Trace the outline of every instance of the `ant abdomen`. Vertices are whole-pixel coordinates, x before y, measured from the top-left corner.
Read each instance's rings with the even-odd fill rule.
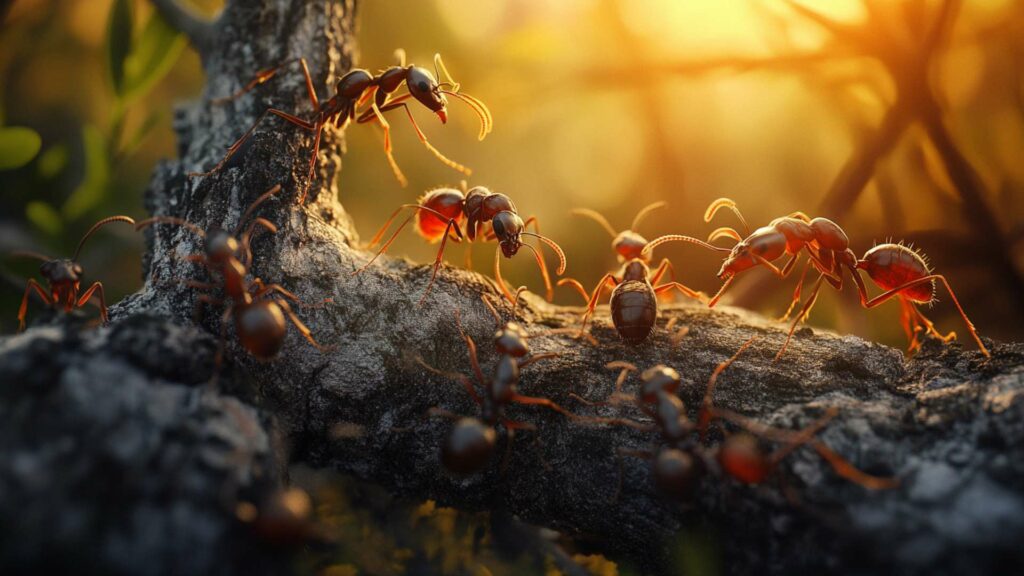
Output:
[[[657,454],[654,464],[653,471],[655,484],[659,491],[675,500],[688,500],[692,497],[705,469],[700,459],[696,458],[689,452],[673,448],[662,448]]]
[[[622,339],[629,344],[635,344],[644,341],[652,330],[657,316],[657,300],[653,289],[647,281],[627,280],[617,285],[611,295],[610,304],[614,326]]]
[[[885,290],[890,290],[911,281],[927,276],[931,273],[927,263],[922,256],[910,248],[901,244],[886,243],[876,246],[867,252],[858,264],[858,268],[864,269],[875,284]],[[899,293],[911,301],[928,304],[934,300],[935,280],[906,288]]]
[[[421,236],[430,241],[440,240],[447,228],[450,220],[462,220],[465,197],[461,191],[453,188],[439,188],[430,191],[420,198],[419,204],[434,211],[420,210],[416,211],[416,230]],[[437,215],[444,215],[444,219]]]
[[[286,323],[284,315],[278,303],[269,300],[257,302],[247,306],[237,308],[235,315],[236,330],[241,344],[257,359],[266,360],[274,357],[280,350],[283,345],[286,332]]]
[[[441,461],[448,470],[457,474],[473,474],[484,468],[490,460],[496,444],[496,434],[494,428],[486,425],[476,418],[466,417],[458,420],[452,429],[441,449]]]

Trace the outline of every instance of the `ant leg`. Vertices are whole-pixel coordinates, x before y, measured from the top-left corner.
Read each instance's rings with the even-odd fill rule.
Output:
[[[371,100],[370,103],[371,109],[379,122],[384,132],[384,150],[390,165],[396,178],[402,187],[407,186],[408,182],[394,158],[392,152],[392,147],[390,133],[390,124],[384,117],[381,111],[378,107],[375,101]],[[373,87],[366,93],[371,94],[376,92],[377,88]]]
[[[212,104],[219,105],[236,99],[255,88],[255,87],[268,81],[275,77],[280,70],[296,62],[300,62],[305,79],[306,86],[309,97],[315,111],[320,112],[320,104],[315,91],[305,58],[300,57],[291,59],[275,67],[257,72],[257,76],[241,89],[228,96],[211,100]]]
[[[218,342],[218,346],[214,361],[214,370],[210,384],[214,385],[217,383],[222,366],[226,347],[227,331],[228,322],[234,310],[233,307],[227,307],[221,317],[221,322],[220,337]]]
[[[651,276],[650,280],[653,285],[657,285],[665,274],[667,272],[672,282],[676,282],[676,277],[674,267],[668,258],[663,258]]]
[[[43,301],[47,306],[51,306],[55,303],[48,295],[43,287],[34,279],[30,278],[27,282],[26,288],[19,310],[18,316],[19,326],[18,332],[24,331],[26,327],[25,321],[27,310],[28,300],[31,292],[34,291]]]
[[[756,335],[747,340],[733,355],[716,366],[709,378],[707,384],[699,413],[698,424],[698,429],[701,442],[705,442],[707,429],[713,415],[714,410],[713,405],[713,397],[718,378],[756,339]]]
[[[546,290],[546,299],[549,303],[553,301],[553,289],[547,267],[545,261],[540,255],[535,253],[537,262],[542,275]],[[532,215],[524,221],[524,229],[528,227],[532,224],[534,229],[534,233],[539,237],[541,234],[539,223],[539,221],[536,216]]]
[[[900,324],[909,343],[907,351],[910,355],[921,347],[916,334],[921,330],[917,317],[912,314],[910,310],[910,305],[906,298],[901,297],[899,300],[901,307]]]
[[[792,312],[801,299],[801,292],[806,279],[807,273],[812,263],[812,259],[809,258],[806,262],[803,271],[794,291],[791,303],[783,316],[777,321],[782,322],[786,322],[789,318]],[[791,261],[795,262],[795,258]]]
[[[582,286],[578,281],[570,278],[563,279],[558,282],[558,286],[567,285],[575,287],[588,301],[587,306],[587,310],[583,316],[583,320],[580,332],[581,336],[585,332],[586,324],[589,318],[593,313],[600,298],[601,294],[610,281],[614,287],[617,282],[613,273],[606,273],[599,281],[591,294],[588,298]]]
[[[421,306],[430,292],[436,277],[437,272],[443,260],[443,255],[450,232],[454,227],[460,239],[462,238],[462,234],[455,219],[449,219],[442,238],[433,266],[431,277],[417,305]]]
[[[797,325],[804,320],[815,302],[823,282],[825,275],[821,274],[815,283],[813,288],[804,305],[800,310],[797,316],[791,324],[787,337],[783,345],[773,360],[773,363],[779,360],[787,348],[796,329]]]
[[[735,279],[737,274],[733,274],[728,276],[714,296],[708,301],[708,307],[713,308],[718,302]]]
[[[475,389],[471,380],[463,374],[446,372],[432,366],[427,363],[421,356],[417,355],[416,360],[423,368],[436,375],[445,377],[457,381],[462,384],[471,397],[479,406],[483,403],[482,399]]]
[[[670,282],[668,283],[654,287],[655,294],[659,295],[674,289],[689,297],[697,300],[703,303],[707,301],[707,295],[702,292],[695,291],[677,282]]]
[[[500,244],[496,248],[494,260],[494,269],[495,279],[501,292],[508,301],[514,304],[515,303],[514,296],[505,282],[501,274],[500,267],[500,263],[502,256]]]
[[[479,364],[476,345],[472,337],[466,334],[461,323],[461,315],[457,309],[455,314],[456,322],[456,326],[467,347],[467,352],[474,374],[482,387],[486,381]]]
[[[318,343],[313,337],[310,330],[298,317],[293,311],[287,301],[280,299],[276,299],[273,301],[281,307],[289,319],[304,338],[317,349],[322,352],[328,352],[333,350],[337,347],[335,345],[325,346]]]
[[[516,430],[525,430],[536,431],[536,426],[529,423],[515,421],[508,419],[503,419],[502,423],[508,432],[506,449],[502,459],[500,468],[503,475],[507,470],[511,454],[512,446]]]
[[[520,370],[521,370],[536,362],[561,356],[561,354],[552,352],[550,353],[535,354],[525,359],[518,362],[518,366]]]
[[[920,321],[924,327],[926,334],[930,335],[940,340],[944,343],[948,343],[956,339],[956,332],[952,331],[944,335],[937,330],[932,322],[912,303],[908,302],[910,310]]]
[[[221,170],[227,162],[241,147],[251,136],[256,128],[269,114],[273,114],[307,131],[312,131],[316,129],[317,124],[308,122],[281,110],[270,108],[265,111],[257,120],[238,140],[230,146],[226,154],[211,170],[204,172],[192,172],[188,173],[188,177],[203,177],[211,175]]]
[[[207,304],[211,306],[220,306],[224,304],[223,299],[214,297],[208,294],[200,294],[195,301],[193,312],[193,321],[198,324],[202,319],[202,308],[203,304]]]
[[[428,207],[417,204],[405,204],[396,209],[371,241],[368,247],[371,247],[377,243],[386,231],[397,214],[403,209],[411,208],[410,209],[427,211],[437,216],[443,220],[451,220],[446,216],[435,210]],[[382,254],[386,251],[393,242],[404,227],[411,221],[415,214],[408,217],[395,231],[392,235],[372,258],[363,266],[352,273],[353,276],[361,273],[367,268]],[[464,236],[457,223],[453,227],[460,241]]]
[[[307,176],[302,192],[298,199],[297,204],[303,205],[314,177],[322,133],[322,126],[319,122],[315,128],[315,134],[308,165]]]
[[[258,286],[258,291],[253,295],[253,299],[257,300],[269,293],[275,292],[301,308],[320,308],[325,304],[334,302],[332,298],[325,298],[322,302],[315,304],[307,304],[303,302],[293,293],[289,291],[279,284],[274,283],[264,285],[261,280],[257,279],[253,283]]]
[[[887,291],[867,301],[862,303],[864,307],[869,309],[875,307],[907,289],[919,285],[932,282],[937,280],[942,282],[950,295],[964,322],[981,351],[986,357],[990,357],[990,353],[980,339],[973,324],[967,316],[960,303],[948,282],[943,275],[937,274],[932,274],[905,283]]]
[[[576,415],[566,410],[553,401],[547,398],[527,396],[519,394],[512,394],[507,401],[527,405],[534,405],[543,406],[556,412],[573,419],[578,418]]]
[[[107,323],[108,317],[107,307],[105,303],[104,292],[103,286],[100,282],[96,282],[87,289],[77,301],[75,305],[80,308],[86,304],[91,299],[94,294],[98,292],[99,308],[102,323]]]
[[[251,244],[252,237],[258,232],[260,228],[265,229],[272,233],[276,233],[278,229],[274,224],[262,217],[259,217],[254,219],[243,235],[241,241],[243,258],[242,263],[247,266],[251,264],[253,259]]]
[[[398,103],[386,104],[381,110],[382,112],[399,107],[404,108],[410,121],[414,128],[419,139],[430,152],[440,161],[447,166],[455,170],[468,176],[472,174],[472,170],[465,166],[448,158],[431,144],[416,122],[407,104],[403,102]]]

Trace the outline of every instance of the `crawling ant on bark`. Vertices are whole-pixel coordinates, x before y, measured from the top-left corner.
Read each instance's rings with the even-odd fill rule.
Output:
[[[441,460],[446,468],[457,474],[470,474],[480,471],[491,459],[497,440],[495,428],[500,423],[509,433],[509,447],[516,429],[536,429],[532,424],[511,420],[504,415],[504,408],[511,403],[542,406],[571,418],[575,416],[548,398],[521,395],[518,391],[519,375],[521,370],[536,362],[558,356],[557,353],[531,354],[527,331],[515,322],[503,323],[497,311],[485,298],[480,297],[495,318],[496,328],[493,341],[498,360],[491,378],[485,376],[480,366],[475,342],[463,329],[458,311],[456,314],[456,324],[465,344],[476,383],[483,389],[481,394],[471,378],[462,374],[445,372],[427,364],[421,357],[418,362],[431,372],[460,382],[480,408],[480,417],[464,417],[439,409],[432,409],[432,413],[454,419],[456,423],[441,449]],[[515,295],[516,301],[522,288]]]
[[[697,422],[688,418],[683,401],[676,395],[682,383],[679,372],[669,367],[659,364],[640,373],[641,385],[635,394],[634,404],[655,422],[647,426],[627,419],[603,418],[602,422],[659,432],[661,445],[654,450],[618,450],[619,464],[623,456],[631,456],[653,461],[653,475],[657,489],[674,498],[684,500],[690,497],[703,476],[716,463],[721,472],[742,483],[759,484],[768,479],[782,459],[802,445],[808,445],[821,455],[840,476],[869,489],[891,488],[895,485],[893,480],[869,475],[859,470],[814,437],[838,412],[830,408],[825,415],[804,429],[793,431],[770,427],[731,411],[714,407],[712,400],[717,378],[755,341],[752,337],[729,358],[719,364],[709,378]],[[708,427],[714,420],[725,420],[743,428],[744,432],[728,435],[716,450],[705,446]],[[598,403],[590,402],[578,396],[574,397],[588,404],[618,404],[626,397],[620,390],[629,373],[639,370],[628,362],[612,362],[607,367],[620,370],[615,391],[608,400]],[[784,445],[768,454],[761,449],[761,439]],[[616,499],[621,489],[621,468],[619,486],[616,491]]]
[[[105,324],[108,320],[108,314],[102,282],[95,282],[79,296],[81,279],[84,274],[83,268],[78,262],[78,258],[85,243],[98,229],[112,222],[123,222],[134,225],[135,221],[127,216],[119,215],[102,219],[94,224],[82,237],[71,259],[52,258],[38,252],[28,251],[18,251],[12,255],[32,258],[42,261],[40,273],[47,283],[46,289],[33,278],[29,278],[18,312],[19,332],[25,330],[28,301],[30,295],[33,291],[41,298],[45,305],[55,308],[62,308],[66,314],[76,308],[82,307],[92,299],[94,295],[98,298],[101,322]]]
[[[649,242],[635,231],[642,220],[652,211],[665,206],[666,202],[656,202],[645,207],[636,214],[629,229],[617,233],[603,215],[590,209],[576,209],[571,213],[595,220],[612,238],[612,247],[622,265],[618,273],[608,273],[603,276],[589,295],[580,282],[572,278],[559,279],[558,286],[568,285],[576,289],[587,304],[580,332],[584,333],[588,319],[593,313],[605,287],[613,286],[609,302],[613,323],[620,337],[629,344],[637,344],[646,340],[654,325],[658,314],[657,296],[674,289],[689,297],[704,302],[708,298],[703,294],[675,281],[675,273],[670,261],[665,257],[652,274],[650,268],[651,260],[649,251],[644,251]],[[666,271],[673,280],[664,284],[659,284]]]
[[[494,193],[480,185],[467,190],[463,180],[460,190],[442,187],[427,192],[414,204],[403,204],[395,210],[366,247],[373,247],[381,240],[395,218],[403,209],[411,209],[415,212],[404,220],[370,260],[351,275],[357,275],[363,272],[382,254],[387,250],[404,227],[415,218],[416,233],[431,242],[440,241],[430,280],[419,301],[421,305],[429,293],[442,260],[447,241],[454,231],[453,241],[459,242],[467,237],[471,243],[481,234],[484,241],[497,241],[494,265],[495,278],[503,294],[514,304],[515,299],[502,277],[500,269],[500,257],[511,258],[524,246],[531,250],[543,277],[549,302],[553,297],[553,289],[544,259],[535,247],[522,241],[522,235],[536,238],[553,250],[559,259],[558,276],[565,272],[566,264],[565,254],[556,242],[540,234],[537,218],[532,215],[524,221],[519,215],[512,200],[504,194]],[[535,232],[525,231],[531,223]]]
[[[721,197],[710,204],[704,215],[705,222],[710,222],[720,209],[725,208],[733,212],[741,222],[747,235],[743,237],[732,227],[721,227],[711,232],[707,243],[686,236],[668,235],[653,240],[644,249],[647,253],[665,242],[684,241],[698,244],[710,249],[728,253],[717,276],[725,282],[709,303],[709,308],[714,306],[739,273],[760,266],[766,267],[780,278],[785,278],[791,273],[802,253],[806,252],[808,259],[789,308],[782,320],[786,320],[801,297],[801,290],[809,267],[813,265],[819,274],[810,293],[793,321],[785,342],[775,357],[776,362],[783,355],[798,324],[809,316],[823,282],[827,282],[837,290],[843,290],[845,272],[849,272],[859,292],[861,305],[868,310],[897,296],[902,308],[901,324],[910,341],[909,351],[913,352],[921,346],[917,335],[922,331],[946,343],[956,338],[955,332],[942,335],[917,307],[918,303],[931,305],[935,301],[936,281],[942,282],[980,350],[986,357],[990,355],[945,277],[932,272],[924,256],[904,244],[884,243],[869,249],[861,259],[849,248],[849,238],[839,225],[826,218],[811,218],[801,212],[794,212],[752,232],[733,200]],[[859,270],[865,271],[874,283],[885,292],[870,299]],[[730,249],[709,244],[722,237],[732,237],[737,243]],[[789,259],[780,270],[773,262],[788,254]]]
[[[241,216],[234,230],[230,232],[215,227],[205,231],[196,225],[177,217],[157,216],[141,221],[136,226],[137,231],[156,224],[170,224],[188,229],[203,240],[205,253],[188,255],[186,261],[201,264],[210,273],[219,277],[220,283],[185,280],[186,286],[209,292],[221,287],[231,302],[221,317],[221,335],[216,364],[220,366],[227,334],[228,320],[233,317],[236,333],[242,346],[259,361],[273,358],[283,346],[289,320],[308,342],[321,351],[329,350],[314,339],[311,332],[292,310],[288,300],[305,307],[295,295],[279,284],[266,284],[257,278],[250,282],[247,278],[252,261],[251,242],[253,235],[261,229],[276,233],[278,227],[262,217],[256,217],[246,226],[247,221],[257,208],[280,191],[280,185],[276,185],[254,201]],[[225,300],[208,293],[201,293],[196,304],[223,305]]]
[[[305,184],[297,204],[303,204],[313,179],[323,128],[333,123],[340,130],[353,120],[360,124],[374,121],[379,122],[384,131],[384,149],[389,163],[400,184],[406,187],[407,181],[393,157],[389,124],[383,113],[403,107],[421,142],[444,164],[466,175],[472,174],[470,169],[447,158],[430,143],[416,122],[406,101],[412,98],[437,115],[443,124],[447,121],[447,95],[463,101],[478,115],[481,125],[479,140],[483,140],[493,127],[493,119],[486,105],[476,98],[460,91],[460,85],[451,78],[439,54],[435,54],[435,72],[439,78],[442,71],[446,80],[440,83],[429,70],[413,65],[406,65],[404,50],[395,51],[401,62],[375,75],[366,70],[356,69],[349,71],[336,83],[334,95],[322,104],[316,93],[306,60],[302,58],[291,59],[280,65],[260,72],[244,87],[230,96],[214,100],[215,104],[237,99],[257,86],[272,79],[284,68],[297,62],[301,64],[308,95],[313,108],[313,117],[305,119],[276,108],[268,108],[247,131],[230,147],[221,161],[209,171],[189,173],[189,176],[208,176],[222,169],[227,161],[239,150],[265,118],[272,114],[314,135]],[[394,95],[404,85],[407,90],[406,94]],[[359,109],[368,103],[370,108]]]

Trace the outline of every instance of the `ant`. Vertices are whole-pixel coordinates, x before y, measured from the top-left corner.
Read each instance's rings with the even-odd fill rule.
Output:
[[[936,281],[942,282],[980,350],[986,357],[990,355],[945,277],[932,272],[925,257],[913,249],[902,244],[887,243],[878,245],[867,251],[861,259],[849,248],[849,238],[839,225],[828,219],[819,217],[812,219],[802,212],[794,212],[752,232],[734,201],[721,197],[710,204],[703,218],[708,223],[722,207],[731,210],[741,222],[747,235],[745,239],[732,227],[718,228],[710,234],[707,243],[686,236],[668,235],[655,239],[644,248],[647,253],[665,242],[686,241],[728,254],[717,276],[725,282],[709,303],[709,308],[714,306],[739,273],[762,264],[780,278],[789,276],[804,251],[808,257],[803,276],[795,289],[790,307],[783,319],[787,319],[799,298],[808,268],[813,265],[819,275],[807,299],[791,325],[786,341],[775,357],[776,362],[787,349],[797,325],[809,316],[823,282],[827,282],[837,290],[842,290],[845,270],[849,272],[859,292],[861,304],[866,309],[873,308],[897,296],[902,306],[902,327],[910,340],[909,351],[913,352],[921,346],[917,334],[922,331],[947,343],[956,338],[955,332],[942,335],[917,307],[918,303],[931,305],[935,301]],[[870,299],[859,270],[864,270],[875,284],[885,291]],[[730,249],[709,244],[722,237],[734,238],[737,243]],[[787,254],[791,257],[781,269],[772,262]]]
[[[512,258],[523,245],[532,251],[545,283],[548,301],[552,301],[553,289],[544,259],[533,246],[522,241],[522,236],[535,237],[553,250],[559,259],[558,275],[564,274],[567,263],[565,254],[556,242],[540,234],[537,218],[532,216],[523,221],[510,198],[504,194],[494,193],[480,185],[468,190],[464,180],[460,190],[442,187],[427,192],[414,204],[404,204],[397,208],[369,242],[368,249],[377,244],[401,210],[410,208],[415,212],[404,220],[374,256],[363,266],[351,274],[358,275],[368,268],[377,258],[387,250],[404,227],[415,218],[417,232],[430,242],[440,241],[430,280],[419,301],[421,305],[431,290],[449,238],[454,231],[453,241],[460,242],[467,236],[471,243],[481,233],[484,241],[496,240],[498,244],[495,254],[494,272],[497,283],[503,294],[510,302],[515,303],[514,297],[502,277],[500,269],[500,257]],[[536,232],[524,231],[532,223]],[[460,222],[467,228],[464,235]]]
[[[616,499],[621,489],[621,456],[631,456],[653,461],[653,476],[657,488],[668,496],[681,500],[689,498],[704,475],[716,461],[719,469],[729,477],[746,484],[760,484],[769,478],[783,458],[805,443],[815,449],[840,476],[870,489],[888,488],[895,485],[894,480],[872,476],[862,472],[814,437],[838,413],[834,408],[827,410],[824,416],[802,430],[792,431],[770,427],[728,410],[713,408],[712,399],[717,379],[756,339],[752,337],[730,357],[716,367],[709,378],[704,398],[696,423],[689,419],[683,401],[676,395],[682,383],[679,373],[670,367],[658,365],[643,371],[640,376],[641,383],[634,400],[637,407],[654,421],[653,425],[645,425],[627,419],[603,418],[601,422],[629,426],[641,430],[658,431],[661,437],[661,446],[655,450],[618,450],[620,469],[619,485],[615,494]],[[746,431],[727,436],[723,444],[715,450],[706,447],[707,429],[713,419],[722,419],[743,427]],[[614,391],[608,400],[597,403],[588,401],[576,395],[571,396],[588,404],[619,404],[626,396],[620,390],[629,373],[637,371],[636,366],[626,362],[611,362],[607,367],[621,370]],[[785,444],[771,453],[762,452],[760,439]]]
[[[129,216],[119,215],[102,219],[94,224],[81,239],[71,259],[56,259],[37,252],[29,251],[17,251],[13,255],[32,258],[42,261],[40,273],[47,283],[46,289],[33,278],[28,279],[24,295],[18,311],[19,331],[25,331],[27,308],[30,294],[34,291],[43,301],[45,305],[52,307],[62,307],[66,314],[77,308],[82,307],[91,300],[94,295],[98,296],[101,322],[105,324],[108,320],[108,311],[105,302],[103,286],[101,282],[95,282],[79,296],[81,278],[84,273],[83,267],[78,263],[78,258],[86,240],[100,228],[112,222],[125,222],[129,224],[136,224]]]
[[[318,344],[311,332],[292,310],[287,299],[303,307],[298,297],[278,284],[265,284],[257,277],[250,283],[247,278],[252,261],[251,242],[253,235],[261,228],[273,233],[277,232],[277,226],[262,217],[257,217],[243,230],[248,219],[259,206],[279,192],[282,186],[276,185],[254,201],[241,216],[235,229],[230,233],[216,227],[206,231],[180,218],[168,216],[156,216],[139,222],[136,226],[137,231],[155,224],[176,225],[188,229],[204,241],[204,253],[186,256],[187,261],[201,264],[210,273],[220,277],[220,284],[188,280],[184,283],[191,288],[209,291],[222,287],[226,296],[232,300],[232,305],[225,310],[221,319],[221,338],[216,360],[217,366],[221,364],[229,317],[233,317],[237,335],[242,346],[258,360],[269,360],[277,354],[283,345],[287,327],[286,317],[313,346],[322,351],[331,349]],[[215,306],[223,305],[225,300],[204,292],[198,297],[197,306],[204,303]],[[262,299],[274,293],[284,298]]]
[[[675,281],[675,272],[669,260],[664,257],[652,275],[650,268],[650,253],[644,250],[649,241],[635,231],[641,221],[652,211],[666,206],[666,202],[656,202],[645,207],[636,214],[629,229],[617,233],[604,216],[590,209],[575,209],[572,214],[587,217],[598,223],[612,238],[612,248],[623,265],[618,273],[608,273],[603,276],[589,295],[580,282],[572,278],[559,279],[558,286],[569,285],[576,289],[587,304],[580,333],[585,330],[588,319],[593,313],[604,289],[609,285],[613,287],[610,299],[610,305],[613,323],[620,337],[629,344],[638,344],[646,339],[654,326],[657,315],[657,296],[674,289],[687,296],[703,302],[708,299],[705,295]],[[673,280],[664,284],[659,284],[666,271]]]
[[[433,414],[455,419],[456,423],[441,449],[441,461],[447,469],[457,474],[471,474],[480,471],[491,459],[497,439],[495,428],[499,423],[509,432],[509,446],[516,430],[536,428],[531,424],[511,420],[504,416],[504,408],[511,403],[543,406],[571,418],[575,416],[550,399],[523,395],[518,392],[519,375],[521,370],[538,361],[558,357],[557,353],[531,354],[526,330],[516,322],[503,323],[496,309],[484,296],[480,297],[496,320],[496,331],[492,340],[499,358],[492,378],[485,377],[480,366],[475,342],[463,329],[458,311],[456,311],[456,324],[465,344],[474,376],[483,393],[479,393],[473,381],[466,375],[446,372],[429,365],[420,357],[416,360],[428,371],[460,382],[480,408],[480,417],[464,417],[437,408],[430,410]],[[515,295],[515,303],[525,288],[520,288]]]
[[[405,100],[413,98],[438,116],[443,124],[447,121],[447,95],[463,101],[477,114],[481,122],[480,141],[493,129],[493,120],[489,110],[480,100],[460,91],[460,85],[451,78],[439,54],[435,54],[435,72],[439,78],[441,70],[447,81],[439,83],[428,69],[405,63],[405,52],[400,49],[395,52],[401,62],[375,75],[363,69],[352,69],[336,83],[334,95],[322,105],[316,93],[306,60],[302,58],[291,59],[276,67],[258,72],[254,79],[234,94],[212,101],[218,104],[236,99],[277,75],[284,68],[296,62],[300,63],[314,116],[307,120],[275,108],[268,108],[257,120],[229,149],[221,161],[208,172],[190,172],[189,176],[207,176],[219,171],[250,137],[256,128],[268,115],[273,114],[302,129],[314,134],[306,181],[297,203],[303,205],[313,178],[323,128],[333,123],[340,130],[353,120],[362,123],[378,121],[384,131],[384,149],[389,163],[399,183],[404,187],[408,182],[393,158],[389,123],[382,114],[398,108],[404,108],[421,142],[444,164],[466,175],[472,174],[470,169],[447,158],[430,143],[416,122]],[[405,84],[408,93],[397,96],[393,95]],[[368,102],[370,109],[358,110]]]

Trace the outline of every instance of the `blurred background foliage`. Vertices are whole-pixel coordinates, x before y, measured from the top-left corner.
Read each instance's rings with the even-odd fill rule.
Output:
[[[1012,0],[954,2],[950,23],[924,67],[958,153],[979,173],[978,203],[948,176],[946,158],[914,119],[919,102],[907,97],[908,119],[882,151],[870,147],[903,93],[902,77],[942,6],[939,0],[833,0],[805,4],[840,25],[832,27],[782,0],[642,0],[495,0],[378,0],[361,5],[358,64],[374,70],[392,64],[394,48],[405,47],[411,62],[427,65],[439,51],[464,90],[484,100],[494,112],[496,131],[483,142],[476,142],[476,117],[454,100],[447,127],[423,109],[415,112],[435,146],[475,170],[469,181],[511,195],[524,215],[537,214],[544,232],[560,242],[570,257],[569,273],[589,286],[616,264],[605,232],[568,211],[579,206],[604,211],[615,226],[625,226],[637,209],[664,199],[670,206],[650,216],[640,231],[649,238],[668,232],[703,236],[714,227],[700,221],[706,203],[719,196],[734,197],[755,226],[795,210],[837,217],[858,253],[887,238],[911,240],[927,254],[939,272],[947,274],[983,335],[1019,339],[1024,333],[1021,238],[1024,234],[1024,79],[1017,64],[1024,51],[1024,2]],[[93,220],[115,212],[142,217],[141,196],[156,160],[176,154],[171,124],[174,103],[202,95],[203,75],[196,57],[142,0],[19,0],[10,8],[0,34],[0,152],[0,250],[31,248],[65,254]],[[385,164],[380,130],[362,125],[350,129],[339,198],[368,238],[394,207],[437,185],[457,185],[461,176],[436,161],[418,142],[410,125],[395,116],[396,158],[411,180],[408,189],[399,188]],[[139,238],[113,227],[96,238],[83,255],[89,276],[103,279],[112,302],[139,286]],[[902,346],[895,303],[864,313],[852,289],[820,298],[811,323]],[[731,292],[733,302],[773,315],[784,312],[795,278],[782,283],[760,270],[740,280]],[[665,247],[684,283],[711,293],[718,288],[716,256],[685,245]],[[4,258],[1,309],[14,310],[33,263]],[[398,240],[392,252],[428,262],[435,249],[409,233]],[[540,280],[528,257],[507,265],[511,281],[537,287]],[[964,330],[943,295],[934,312],[943,329]],[[867,184],[842,180],[857,158],[868,155]],[[473,262],[489,271],[493,247],[476,246]],[[27,163],[9,148],[40,148]],[[204,0],[192,4],[213,15],[221,2]],[[14,328],[14,314],[0,315],[0,331]],[[576,303],[577,297],[567,289],[556,296],[562,303]],[[463,263],[462,248],[454,248],[450,262]]]
[[[411,62],[427,65],[438,51],[464,90],[486,101],[495,115],[495,131],[483,142],[476,142],[476,116],[453,100],[448,127],[422,109],[414,112],[437,148],[475,170],[469,181],[511,195],[524,215],[539,215],[544,232],[561,243],[570,258],[569,273],[589,286],[616,264],[606,234],[594,223],[569,215],[571,208],[596,208],[620,228],[645,204],[665,199],[670,206],[651,215],[640,232],[649,238],[669,232],[705,236],[713,227],[700,221],[706,204],[721,195],[734,198],[755,226],[796,210],[837,217],[858,253],[887,238],[913,240],[951,281],[983,335],[1007,339],[1024,337],[1024,249],[1024,80],[1019,63],[1024,55],[1024,0],[978,0],[958,4],[929,53],[920,54],[943,3],[938,0],[833,0],[811,3],[817,16],[778,0],[489,0],[373,0],[361,4],[358,65],[375,70],[392,64],[394,48],[405,47]],[[201,96],[205,78],[195,54],[142,0],[19,0],[7,6],[0,38],[0,253],[33,248],[54,255],[67,254],[95,219],[115,213],[144,217],[141,199],[156,161],[177,153],[171,124],[174,104]],[[296,479],[314,496],[319,516],[343,545],[303,558],[300,568],[329,574],[402,573],[414,567],[449,573],[512,573],[558,569],[533,557],[494,557],[488,518],[456,513],[429,503],[408,502],[333,478],[300,473]],[[339,198],[368,239],[393,208],[438,185],[457,185],[461,178],[424,151],[410,126],[395,116],[396,157],[412,184],[400,189],[385,161],[380,130],[362,125],[349,129]],[[89,281],[102,279],[111,303],[139,287],[141,239],[122,227],[111,227],[93,239],[82,255]],[[851,290],[821,297],[811,323],[902,346],[895,303],[865,313]],[[761,270],[736,282],[732,301],[775,316],[785,310],[795,278],[783,283]],[[0,332],[12,332],[25,279],[38,265],[0,256]],[[710,293],[718,288],[716,256],[684,245],[663,252],[672,258],[681,281]],[[685,573],[716,573],[713,541],[683,537],[680,546]],[[429,262],[435,248],[406,233],[391,251]],[[539,288],[540,279],[528,257],[504,267],[512,282]],[[936,105],[954,146],[938,142],[919,122]],[[933,315],[943,330],[965,331],[942,294]],[[594,573],[615,573],[617,567],[598,557],[576,557]],[[494,247],[476,246],[473,261],[488,271]],[[192,5],[215,15],[219,0],[193,0]],[[567,290],[556,295],[560,302],[577,303]],[[449,260],[462,264],[462,248],[455,247]],[[921,77],[933,91],[914,93]]]

